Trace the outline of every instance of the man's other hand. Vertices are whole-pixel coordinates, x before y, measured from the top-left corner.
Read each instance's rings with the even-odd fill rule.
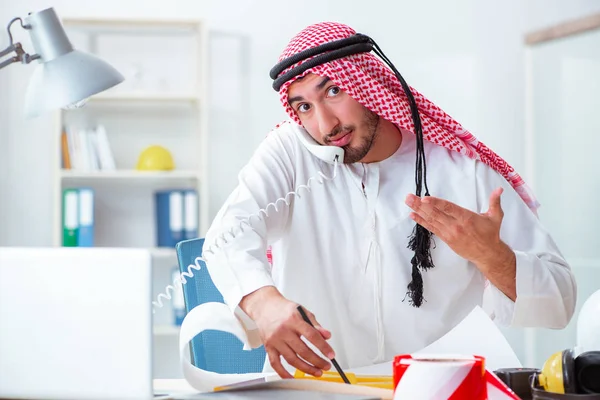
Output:
[[[446,200],[430,196],[420,198],[411,194],[407,195],[406,204],[415,211],[410,216],[413,220],[427,229],[446,243],[455,253],[477,265],[480,269],[496,263],[499,257],[507,254],[507,246],[500,240],[500,230],[504,214],[501,205],[500,199],[503,189],[498,188],[491,193],[489,209],[486,213],[479,214],[466,209]]]

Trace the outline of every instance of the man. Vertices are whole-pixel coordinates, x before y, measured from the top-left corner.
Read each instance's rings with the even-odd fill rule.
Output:
[[[270,365],[283,378],[296,368],[319,377],[330,365],[326,359],[335,357],[343,369],[390,361],[396,354],[414,352],[435,341],[462,320],[477,305],[481,305],[502,325],[562,328],[569,322],[575,308],[576,286],[570,268],[535,215],[536,201],[511,167],[441,110],[409,86],[373,40],[338,23],[322,23],[308,27],[292,39],[272,72],[273,83],[291,119],[272,130],[239,175],[239,184],[219,212],[206,237],[205,258],[212,278],[230,308],[246,321],[248,334],[259,334],[266,349]],[[329,163],[314,156],[295,133],[295,125],[301,125],[319,145],[344,148],[343,164]],[[303,321],[296,306],[304,307],[316,328]],[[268,246],[272,247],[272,268],[266,256]]]

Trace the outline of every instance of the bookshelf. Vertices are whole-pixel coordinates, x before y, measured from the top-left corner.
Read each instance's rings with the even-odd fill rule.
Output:
[[[202,21],[63,18],[63,25],[75,48],[100,56],[119,70],[127,78],[120,85],[88,99],[83,107],[56,111],[53,155],[54,196],[53,241],[55,246],[63,246],[63,190],[74,188],[92,188],[94,195],[94,247],[132,247],[150,249],[153,261],[153,300],[171,281],[171,273],[178,263],[174,247],[157,247],[155,192],[169,189],[190,190],[197,192],[197,235],[201,238],[209,227],[207,151],[208,137],[207,108],[207,32]],[[175,325],[171,302],[167,302],[154,315],[154,378],[180,378],[178,339],[179,328]],[[143,150],[154,144],[167,148],[176,166],[171,170],[140,171],[135,167]],[[102,153],[98,130],[101,125],[115,168],[102,162]],[[68,140],[69,166],[64,160],[64,137]],[[72,148],[74,142],[79,143],[76,149]]]
[[[116,94],[108,93],[110,94],[101,93],[88,100],[95,103],[99,103],[113,101],[120,101],[144,103],[158,102],[167,103],[189,103],[191,106],[200,101],[200,99],[192,95],[181,93],[146,93],[132,92],[128,93]]]
[[[158,181],[158,180],[175,182],[188,180],[191,181],[200,179],[201,177],[198,171],[192,170],[156,171],[121,170],[109,171],[80,171],[69,169],[61,169],[60,174],[63,181],[108,180],[122,181],[130,183],[137,181]]]
[[[153,330],[153,334],[157,336],[178,336],[179,334],[179,330],[175,327],[171,325],[156,325]]]

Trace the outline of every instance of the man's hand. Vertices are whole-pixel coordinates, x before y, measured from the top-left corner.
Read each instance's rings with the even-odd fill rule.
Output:
[[[516,256],[509,246],[500,239],[500,229],[504,215],[501,205],[500,199],[503,189],[499,187],[492,192],[489,202],[489,208],[486,213],[478,214],[443,199],[427,196],[422,198],[409,194],[406,199],[406,204],[415,211],[410,215],[413,220],[430,231],[442,240],[458,255],[475,264],[486,277],[499,289],[514,301],[516,297]]]
[[[421,198],[409,193],[405,203],[415,211],[410,215],[412,219],[433,233],[446,243],[458,255],[478,265],[488,265],[503,244],[500,238],[500,228],[504,214],[500,202],[500,196],[503,190],[501,187],[491,192],[489,209],[486,213],[478,214],[445,200],[429,196]]]
[[[331,359],[335,356],[333,350],[325,340],[331,338],[331,333],[319,325],[312,313],[306,311],[307,315],[316,328],[304,321],[297,309],[298,305],[282,296],[276,288],[269,286],[260,289],[244,297],[239,305],[255,322],[258,328],[272,367],[282,378],[293,378],[281,363],[280,356],[284,358],[289,364],[298,369],[314,376],[322,376],[322,370],[330,370],[330,363],[322,358],[309,348],[301,338],[303,336],[325,355]]]

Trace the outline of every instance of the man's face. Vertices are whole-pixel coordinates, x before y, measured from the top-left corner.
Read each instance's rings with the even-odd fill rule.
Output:
[[[329,145],[344,148],[344,163],[353,163],[362,160],[372,147],[376,140],[379,117],[344,92],[328,78],[313,74],[309,74],[291,84],[288,90],[288,102],[299,118],[302,124],[313,138],[322,145]]]

